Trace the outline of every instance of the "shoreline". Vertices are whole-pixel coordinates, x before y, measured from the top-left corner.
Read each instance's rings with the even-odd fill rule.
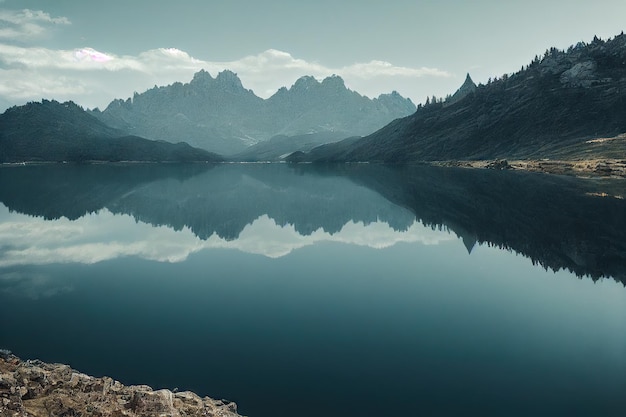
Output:
[[[207,397],[201,397],[190,391],[179,392],[166,389],[155,390],[145,385],[126,386],[109,377],[94,377],[83,374],[67,365],[45,363],[38,360],[29,360],[23,361],[9,351],[0,349],[0,416],[15,416],[46,417],[52,415],[128,416],[133,417],[152,415],[156,416],[165,415],[173,417],[192,416],[217,417],[241,417],[237,412],[237,404],[224,400],[217,400]]]
[[[508,160],[504,159],[488,160],[467,161],[461,160],[435,161],[429,163],[434,166],[504,170],[517,170],[557,175],[566,175],[587,178],[626,178],[626,160],[604,158],[606,159],[564,160]]]
[[[593,158],[595,159],[571,160],[552,160],[548,159],[532,160],[512,160],[502,159],[480,160],[418,161],[414,163],[443,167],[503,170],[516,170],[549,174],[574,176],[584,178],[626,178],[626,159]],[[26,162],[10,162],[0,163],[0,168],[5,167],[39,166],[46,165],[113,165],[122,166],[145,165],[181,165],[189,164],[200,165],[265,164],[284,164],[289,162],[283,161],[257,161],[253,162],[239,161],[219,161],[215,162],[197,161],[180,162],[170,161],[92,161],[74,162],[42,161],[30,161]],[[345,162],[345,164],[361,163],[367,164],[372,162]],[[312,162],[298,162],[295,164],[316,164]]]

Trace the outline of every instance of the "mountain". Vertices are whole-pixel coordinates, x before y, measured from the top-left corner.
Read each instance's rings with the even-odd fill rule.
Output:
[[[542,58],[536,57],[532,63],[513,75],[506,75],[485,85],[475,86],[469,76],[457,93],[445,101],[439,100],[419,106],[413,115],[394,121],[378,131],[360,140],[343,142],[314,149],[309,155],[297,154],[290,158],[295,161],[373,161],[398,162],[449,160],[475,160],[501,158],[520,159],[587,159],[592,157],[625,158],[626,139],[619,135],[626,132],[626,36],[622,34],[606,42],[596,38],[589,44],[580,43],[563,52],[554,48],[547,51]]]
[[[237,161],[252,162],[260,161],[269,162],[274,162],[281,161],[288,156],[295,152],[307,152],[316,147],[324,144],[336,142],[345,138],[345,134],[338,132],[320,132],[294,136],[278,135],[273,137],[268,140],[249,147],[242,152],[231,156],[230,159]]]
[[[193,148],[185,143],[174,144],[162,141],[154,141],[134,136],[129,136],[118,130],[108,126],[86,112],[73,102],[61,102],[44,100],[40,103],[32,102],[22,106],[17,106],[7,109],[0,117],[0,142],[1,146],[0,163],[32,161],[70,161],[74,162],[95,161],[219,161],[220,157],[207,151]]]
[[[243,151],[248,147],[278,135],[295,136],[314,133],[332,132],[343,137],[369,134],[397,118],[407,116],[415,111],[414,103],[394,92],[371,99],[348,89],[341,78],[337,76],[329,77],[320,82],[309,75],[298,79],[291,88],[280,88],[271,98],[263,99],[244,87],[237,75],[230,71],[220,72],[214,79],[208,72],[201,70],[186,84],[178,82],[167,86],[153,88],[126,100],[115,100],[103,111],[96,109],[91,113],[103,122],[129,134],[170,141],[186,141],[192,145],[223,154],[231,155]]]

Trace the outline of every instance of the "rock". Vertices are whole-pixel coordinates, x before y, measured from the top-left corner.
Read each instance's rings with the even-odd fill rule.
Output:
[[[578,63],[568,70],[563,72],[560,77],[560,82],[563,84],[574,87],[582,87],[587,88],[591,86],[596,79],[595,71],[597,66],[594,61],[586,61],[584,62]]]
[[[477,87],[468,73],[464,82],[460,88],[447,100],[446,105],[450,105],[456,103],[477,90]]]
[[[498,170],[509,169],[511,168],[507,160],[503,159],[501,160],[496,160],[489,163],[485,166],[485,168],[490,169],[496,169]]]
[[[76,371],[65,365],[44,363],[40,361],[22,361],[8,352],[0,356],[0,416],[23,416],[36,417],[59,416],[105,416],[109,417],[164,416],[176,417],[189,416],[222,417],[238,417],[236,404],[223,400],[215,400],[208,397],[202,398],[191,392],[174,392],[164,389],[155,391],[147,385],[125,386],[109,377],[96,378]]]
[[[596,166],[594,170],[595,173],[602,175],[609,175],[611,174],[613,170],[612,168],[607,162],[603,161],[604,162],[599,162]]]
[[[553,55],[549,55],[542,60],[539,71],[543,75],[551,74],[554,75],[558,74],[566,70],[569,66],[569,62],[564,61],[561,57]]]

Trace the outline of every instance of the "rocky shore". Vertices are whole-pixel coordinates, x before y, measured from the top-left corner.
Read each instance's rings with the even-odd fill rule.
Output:
[[[626,178],[626,160],[610,159],[561,160],[502,160],[458,161],[439,161],[431,163],[432,165],[450,167],[480,168],[487,169],[505,169],[522,170],[560,175],[570,175],[584,177],[605,177]]]
[[[0,350],[0,417],[92,416],[109,417],[161,416],[174,417],[196,416],[213,417],[238,417],[236,404],[223,400],[215,400],[208,397],[202,398],[191,392],[173,392],[166,389],[156,390],[144,385],[126,386],[108,377],[97,378],[80,373],[66,365],[45,363],[38,360],[23,361],[6,350]]]

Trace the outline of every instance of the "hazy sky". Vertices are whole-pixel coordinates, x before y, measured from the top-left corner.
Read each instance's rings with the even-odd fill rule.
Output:
[[[344,78],[348,87],[371,97],[394,89],[420,103],[428,95],[443,96],[456,90],[468,71],[477,83],[494,76],[514,72],[550,47],[565,48],[580,41],[591,41],[594,35],[607,39],[626,29],[626,0],[551,0],[497,1],[493,0],[447,1],[394,0],[389,2],[362,0],[300,2],[281,0],[190,0],[186,1],[110,0],[103,2],[80,0],[0,0],[0,109],[42,98],[71,99],[86,107],[105,106],[114,98],[125,98],[151,87],[178,81],[188,82],[197,70],[204,68],[214,75],[226,68],[238,73],[244,85],[262,97],[268,97],[281,86],[290,86],[299,76],[310,75],[320,78],[336,73]]]

